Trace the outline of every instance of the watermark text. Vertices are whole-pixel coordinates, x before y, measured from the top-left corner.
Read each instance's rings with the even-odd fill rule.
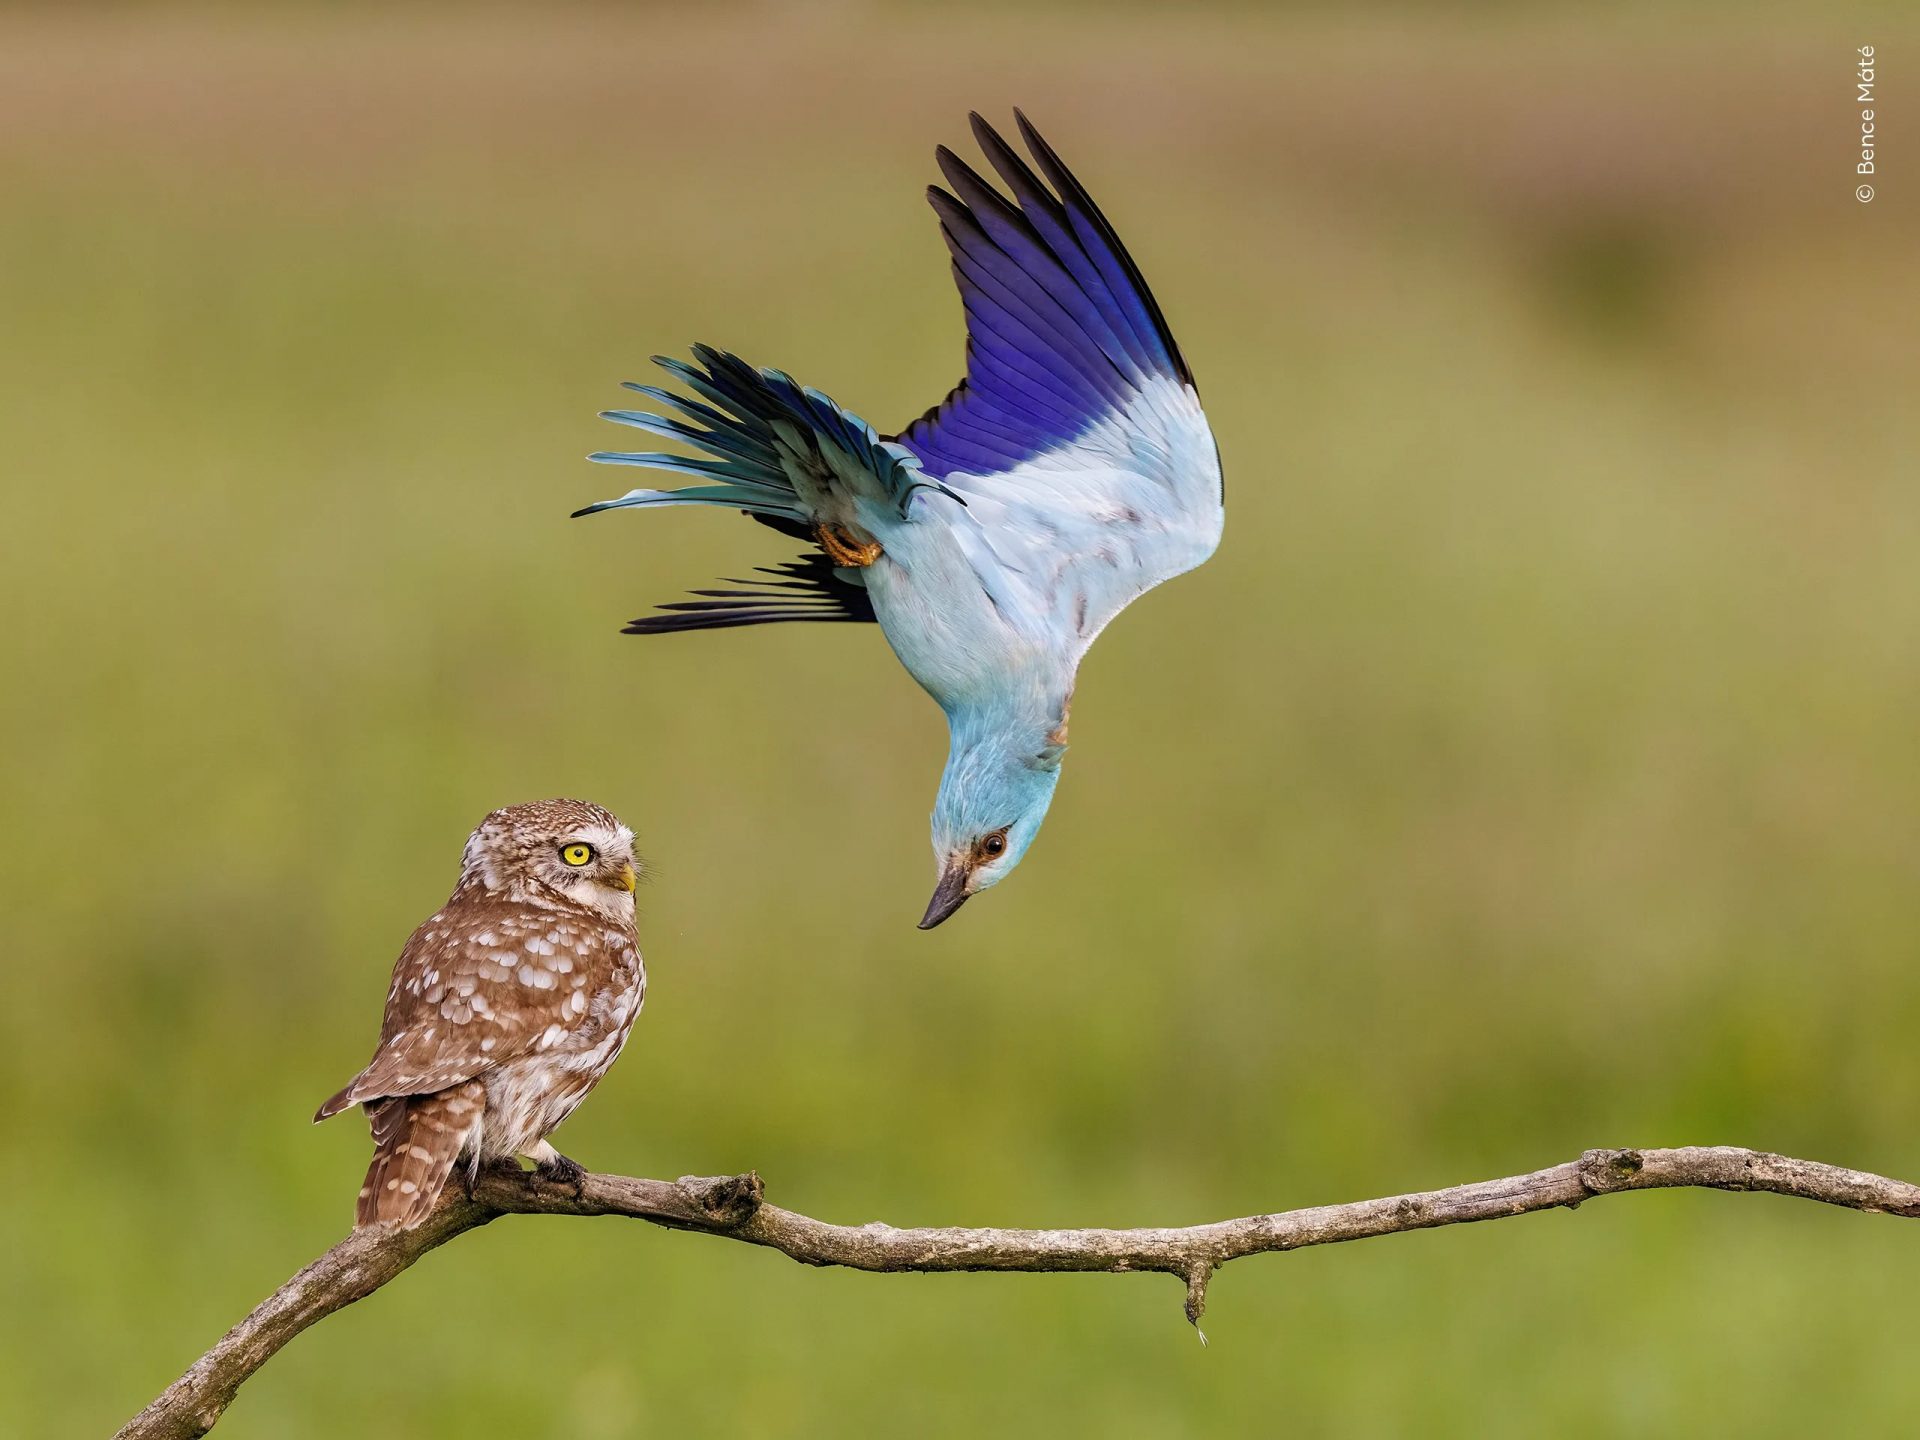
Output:
[[[1876,176],[1876,160],[1877,136],[1875,111],[1877,78],[1875,46],[1869,44],[1857,48],[1855,79],[1860,128],[1859,155],[1856,170],[1858,176]],[[1862,203],[1871,202],[1876,194],[1873,184],[1863,181],[1856,186],[1855,196]]]

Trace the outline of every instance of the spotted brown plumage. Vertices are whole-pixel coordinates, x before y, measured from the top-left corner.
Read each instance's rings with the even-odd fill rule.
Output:
[[[486,818],[467,841],[458,883],[445,905],[414,932],[395,965],[378,1047],[365,1069],[318,1110],[316,1121],[362,1104],[372,1127],[376,1153],[358,1198],[357,1223],[417,1224],[433,1209],[457,1163],[470,1168],[523,1155],[551,1174],[577,1175],[579,1168],[546,1141],[605,1073],[619,1053],[645,998],[645,973],[634,930],[632,832],[604,808],[574,800],[554,800],[499,809]]]

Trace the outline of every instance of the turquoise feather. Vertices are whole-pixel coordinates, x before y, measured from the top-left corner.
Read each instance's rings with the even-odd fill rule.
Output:
[[[1139,271],[1090,196],[1023,116],[1016,116],[1032,165],[975,115],[974,132],[1011,199],[943,148],[939,163],[955,192],[930,190],[953,260],[968,325],[968,375],[943,403],[891,438],[817,390],[708,346],[694,346],[692,362],[655,357],[698,400],[655,385],[627,384],[682,418],[641,411],[606,411],[603,418],[681,444],[698,453],[602,452],[591,459],[687,476],[705,482],[676,490],[638,489],[576,512],[686,504],[736,508],[819,549],[765,578],[672,604],[628,627],[645,634],[802,620],[877,621],[900,661],[946,713],[950,743],[931,823],[940,880],[921,926],[928,929],[1018,866],[1036,837],[1058,785],[1077,666],[1110,618],[1149,588],[1206,560],[1217,545],[1225,516],[1218,452],[1187,365]]]

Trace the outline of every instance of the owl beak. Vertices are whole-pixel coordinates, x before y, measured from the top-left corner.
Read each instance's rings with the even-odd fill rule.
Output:
[[[619,888],[629,893],[633,893],[636,886],[636,872],[631,863],[623,863],[611,882]]]
[[[955,913],[968,898],[967,884],[970,871],[963,861],[955,859],[949,862],[943,871],[923,918],[917,928],[929,930],[939,925]]]

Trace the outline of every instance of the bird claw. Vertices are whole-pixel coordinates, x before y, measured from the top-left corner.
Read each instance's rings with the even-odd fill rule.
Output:
[[[582,1183],[587,1172],[584,1166],[564,1155],[555,1152],[551,1158],[536,1164],[535,1174],[544,1181],[571,1189],[576,1199],[581,1196],[583,1188]]]
[[[816,525],[814,533],[817,541],[837,568],[865,568],[876,562],[884,552],[879,542],[870,539],[862,541],[846,526],[835,522]]]

